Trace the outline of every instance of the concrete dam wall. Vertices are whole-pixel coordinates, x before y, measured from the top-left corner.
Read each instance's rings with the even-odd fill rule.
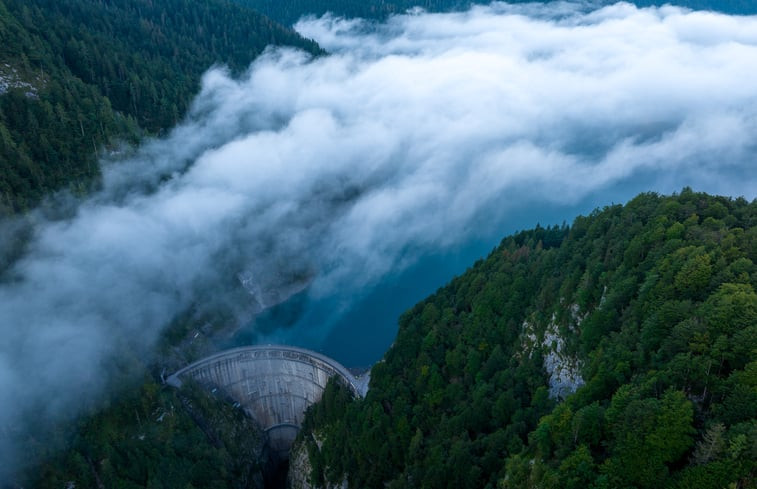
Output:
[[[191,379],[209,387],[223,389],[225,393],[240,404],[264,429],[268,438],[268,448],[272,455],[280,460],[287,460],[290,448],[300,428],[306,408],[319,400],[330,377],[336,376],[358,397],[364,396],[367,389],[368,375],[357,378],[336,361],[315,352],[295,347],[277,346],[252,346],[227,350],[210,356],[191,364],[168,377],[167,384],[179,387],[183,381]]]

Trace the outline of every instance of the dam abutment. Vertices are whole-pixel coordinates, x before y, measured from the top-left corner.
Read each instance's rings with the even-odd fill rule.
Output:
[[[269,472],[275,477],[288,462],[289,452],[303,422],[306,408],[320,400],[329,379],[336,377],[357,397],[363,397],[367,389],[369,374],[357,377],[336,361],[322,354],[301,348],[274,345],[235,348],[220,352],[197,361],[181,369],[167,378],[166,383],[175,387],[181,387],[182,383],[191,380],[210,389],[221,389],[256,421],[266,435],[266,455]]]

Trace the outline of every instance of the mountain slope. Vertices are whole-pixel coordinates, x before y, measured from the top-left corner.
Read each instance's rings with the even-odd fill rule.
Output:
[[[757,204],[685,191],[669,198],[644,193],[624,206],[613,206],[576,219],[571,227],[538,228],[508,237],[487,258],[402,316],[396,342],[372,372],[371,388],[365,401],[351,401],[335,385],[311,411],[302,438],[310,455],[314,483],[349,481],[350,487],[515,487],[724,487],[755,487],[757,466]]]
[[[641,7],[652,6],[661,6],[669,4],[681,6],[697,10],[708,10],[737,15],[753,15],[757,14],[757,4],[750,0],[681,0],[668,2],[663,0],[634,0],[633,3]]]
[[[392,14],[401,14],[414,7],[420,7],[432,12],[440,12],[465,9],[474,3],[485,3],[460,0],[396,0],[392,1],[372,0],[357,2],[353,0],[292,0],[285,2],[274,0],[233,0],[239,4],[254,9],[286,25],[291,25],[303,16],[310,15],[320,16],[328,12],[345,17],[357,17],[369,19],[383,19]]]
[[[254,421],[225,399],[206,392],[198,386],[186,385],[179,390],[163,387],[149,380],[139,388],[113,401],[111,408],[82,420],[80,432],[72,440],[70,449],[53,457],[31,472],[26,480],[6,487],[37,487],[41,488],[90,487],[240,488],[254,488],[263,486],[262,459],[264,438]]]
[[[64,2],[48,0],[0,0],[0,215],[27,209],[52,190],[75,184],[82,190],[98,172],[96,155],[120,139],[136,141],[142,132],[156,134],[175,125],[182,116],[198,88],[201,74],[215,63],[227,64],[234,70],[242,70],[268,45],[291,45],[316,53],[321,52],[315,44],[253,11],[223,0],[135,0],[68,0]]]
[[[475,4],[487,4],[492,3],[487,1],[455,0],[372,0],[357,2],[350,0],[291,0],[284,2],[273,0],[233,0],[239,4],[254,9],[286,25],[291,25],[305,15],[320,16],[328,12],[341,17],[359,17],[369,19],[383,19],[393,14],[402,14],[415,7],[420,7],[430,12],[445,12],[466,9]],[[729,14],[750,15],[757,14],[757,4],[749,0],[679,0],[671,2],[663,0],[633,0],[632,3],[640,7],[659,6],[670,4],[701,10],[712,10]],[[511,0],[506,3],[531,3],[533,0]],[[600,4],[616,4],[617,0],[600,0]]]

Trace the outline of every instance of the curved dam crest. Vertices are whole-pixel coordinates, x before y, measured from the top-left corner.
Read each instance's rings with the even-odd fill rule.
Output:
[[[343,366],[327,356],[302,348],[274,345],[266,345],[229,349],[204,358],[181,369],[167,378],[166,383],[179,388],[183,381],[192,379],[203,385],[220,388],[256,420],[266,433],[268,448],[271,454],[279,460],[287,460],[290,449],[301,426],[307,407],[320,400],[328,380],[336,375],[357,397],[363,397],[368,390],[369,372],[357,378]]]

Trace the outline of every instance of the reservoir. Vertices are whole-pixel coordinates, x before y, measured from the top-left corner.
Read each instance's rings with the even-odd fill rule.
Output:
[[[478,220],[471,234],[478,236],[459,247],[442,251],[431,250],[410,267],[384,277],[382,281],[366,290],[316,299],[311,297],[307,289],[262,313],[219,346],[225,348],[261,344],[282,344],[310,349],[331,357],[349,368],[366,368],[381,359],[396,337],[398,319],[401,314],[448,282],[454,277],[463,273],[479,259],[487,256],[504,237],[520,230],[532,229],[538,224],[545,227],[565,222],[570,224],[577,215],[586,215],[599,206],[623,203],[645,189],[653,188],[660,193],[679,192],[682,187],[656,175],[649,174],[636,176],[585,197],[574,204],[532,203],[511,207],[504,216]]]

